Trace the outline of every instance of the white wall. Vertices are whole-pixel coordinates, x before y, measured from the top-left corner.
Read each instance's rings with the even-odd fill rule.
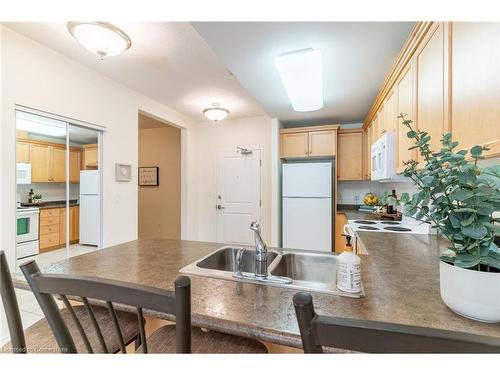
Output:
[[[261,219],[262,233],[265,240],[270,242],[271,236],[271,128],[271,118],[264,116],[232,120],[226,120],[219,123],[208,122],[199,124],[196,134],[199,140],[197,144],[198,162],[199,167],[198,172],[198,197],[199,211],[198,222],[199,240],[206,241],[216,241],[216,152],[221,151],[228,151],[235,150],[237,146],[253,149],[262,149],[262,204]]]
[[[1,41],[1,133],[0,137],[1,159],[1,228],[0,247],[5,249],[10,263],[13,264],[15,249],[15,123],[14,108],[17,104],[103,126],[107,129],[103,139],[103,202],[104,246],[137,239],[137,176],[134,172],[131,183],[118,183],[114,181],[114,162],[130,163],[136,171],[138,159],[138,110],[183,128],[183,145],[192,146],[195,138],[191,131],[196,125],[188,118],[159,103],[121,85],[98,73],[1,25],[0,29]],[[196,163],[184,148],[182,157],[184,195],[182,211],[183,221],[187,224],[183,231],[183,238],[197,238],[197,222],[187,217],[195,218],[197,213],[195,184],[196,174]]]

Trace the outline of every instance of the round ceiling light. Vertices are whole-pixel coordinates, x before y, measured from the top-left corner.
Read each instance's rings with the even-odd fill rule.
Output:
[[[115,56],[129,49],[131,45],[131,40],[127,34],[117,27],[107,22],[67,22],[67,28],[70,33],[83,47],[99,56],[102,59],[108,56]]]
[[[212,103],[212,107],[203,110],[203,114],[209,119],[215,122],[223,120],[229,113],[228,109],[221,108],[219,103]]]

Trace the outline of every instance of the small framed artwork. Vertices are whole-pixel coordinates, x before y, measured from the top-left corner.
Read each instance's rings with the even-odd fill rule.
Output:
[[[159,186],[159,167],[139,167],[139,186]]]
[[[115,178],[117,182],[130,182],[132,178],[131,171],[131,164],[115,163]]]

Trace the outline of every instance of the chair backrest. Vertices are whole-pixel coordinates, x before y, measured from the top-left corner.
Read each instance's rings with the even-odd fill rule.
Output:
[[[500,353],[500,338],[435,329],[389,323],[322,316],[316,314],[313,305],[312,296],[307,293],[301,292],[294,295],[293,300],[305,353],[323,353],[323,346],[356,351],[372,353]]]
[[[0,292],[8,325],[13,353],[26,353],[26,347],[25,340],[21,318],[17,300],[7,261],[4,251],[0,251]]]
[[[53,296],[58,296],[69,311],[73,321],[89,353],[93,353],[88,337],[67,296],[77,297],[83,304],[98,338],[102,351],[109,352],[89,300],[94,304],[100,304],[107,307],[120,345],[121,352],[125,354],[125,345],[113,303],[135,308],[137,314],[138,324],[143,352],[147,354],[147,343],[145,333],[145,322],[143,316],[143,309],[174,315],[176,320],[176,353],[191,353],[191,302],[190,279],[184,276],[179,277],[175,282],[175,292],[168,291],[163,289],[143,286],[100,278],[49,274],[41,274],[35,261],[31,261],[20,266],[53,332],[60,350],[64,353],[77,353],[74,341]]]

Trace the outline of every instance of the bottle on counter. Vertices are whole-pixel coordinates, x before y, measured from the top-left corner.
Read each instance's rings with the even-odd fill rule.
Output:
[[[344,252],[338,256],[337,283],[337,288],[342,291],[350,293],[357,293],[361,292],[361,259],[357,255],[352,252]]]
[[[33,189],[30,189],[28,196],[28,203],[33,203],[34,192]]]
[[[387,207],[387,213],[390,214],[396,214],[397,212],[397,207],[394,206],[390,204]],[[387,197],[391,197],[394,198],[397,202],[397,196],[396,191],[397,190],[393,189],[391,194]]]

